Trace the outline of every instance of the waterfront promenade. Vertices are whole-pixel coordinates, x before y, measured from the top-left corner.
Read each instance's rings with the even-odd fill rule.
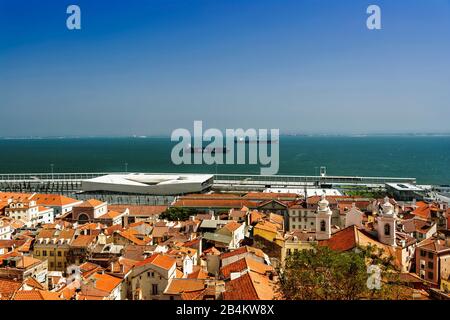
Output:
[[[215,174],[213,188],[227,188],[231,189],[248,188],[254,188],[258,189],[272,187],[290,188],[310,187],[314,188],[319,187],[338,187],[342,188],[349,187],[373,187],[377,188],[384,187],[385,183],[407,183],[416,184],[416,178],[386,177],[369,177],[347,176],[311,176],[277,175],[272,176],[256,175],[234,174]],[[82,192],[82,181],[110,174],[112,172],[99,172],[95,173],[32,173],[22,174],[18,173],[4,174],[0,174],[0,191],[41,192],[58,192],[65,193]],[[127,174],[125,173],[113,173],[116,174]]]

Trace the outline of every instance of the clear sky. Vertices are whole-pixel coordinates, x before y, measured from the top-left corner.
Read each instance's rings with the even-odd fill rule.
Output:
[[[314,133],[379,133],[450,132],[450,0],[410,0],[406,1],[266,0],[95,0],[0,0],[0,136],[119,135],[134,135],[169,134],[178,127],[192,129],[194,120],[204,120],[204,127],[231,128],[278,128],[283,132]],[[66,7],[71,4],[80,5],[82,14],[82,30],[71,31],[66,28]],[[382,12],[382,30],[371,31],[366,28],[366,8],[371,4],[380,5]]]

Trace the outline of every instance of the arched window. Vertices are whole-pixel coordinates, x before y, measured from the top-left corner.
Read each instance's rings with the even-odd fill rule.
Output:
[[[327,231],[326,230],[326,224],[324,220],[323,219],[320,223],[320,230],[323,232]]]
[[[78,216],[78,220],[79,224],[83,224],[88,222],[89,220],[89,216],[83,213]]]
[[[391,231],[390,228],[391,230],[390,224],[385,224],[384,229],[384,234],[387,236],[389,236],[391,232],[389,231]]]

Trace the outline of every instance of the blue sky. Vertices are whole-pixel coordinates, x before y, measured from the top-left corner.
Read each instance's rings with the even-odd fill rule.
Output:
[[[194,120],[204,120],[204,127],[231,128],[278,128],[283,132],[314,133],[371,133],[450,132],[450,0],[372,1],[295,0],[212,0],[86,1],[0,0],[0,136],[117,135],[139,135],[168,134],[180,127],[191,129]],[[80,5],[82,14],[82,30],[71,31],[66,28],[66,7],[71,4]],[[382,12],[382,30],[371,31],[366,28],[366,8],[371,4],[380,5]]]

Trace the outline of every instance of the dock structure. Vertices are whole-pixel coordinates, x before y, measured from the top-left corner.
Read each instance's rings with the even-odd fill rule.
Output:
[[[312,176],[278,175],[269,176],[261,175],[237,174],[214,174],[213,189],[234,191],[244,190],[262,190],[268,188],[351,188],[355,187],[384,188],[387,183],[399,183],[416,184],[416,178],[382,177],[337,176]],[[125,175],[129,173],[96,172],[98,173],[18,173],[0,174],[0,191],[13,192],[63,193],[64,194],[83,192],[82,183],[83,181],[113,174],[121,174]]]
[[[235,186],[242,185],[269,188],[278,187],[290,188],[309,187],[313,188],[322,187],[344,187],[349,186],[384,187],[386,183],[403,183],[416,184],[416,178],[384,177],[372,177],[350,176],[326,176],[322,175],[318,176],[275,175],[270,176],[264,175],[254,175],[232,174],[216,174],[214,177],[214,184],[217,186],[222,185]]]
[[[91,179],[97,177],[107,174],[108,173],[9,173],[7,174],[0,174],[0,191],[11,192],[28,192],[51,193],[65,193],[82,192],[82,180]]]

